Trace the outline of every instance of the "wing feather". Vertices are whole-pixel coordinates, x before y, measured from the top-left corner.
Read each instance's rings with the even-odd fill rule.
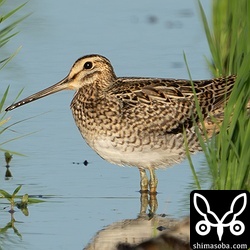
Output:
[[[106,92],[121,102],[122,111],[123,117],[142,116],[151,120],[149,123],[158,130],[160,125],[166,132],[177,130],[183,131],[183,126],[187,128],[193,126],[193,116],[198,120],[195,105],[195,100],[191,82],[186,80],[147,78],[118,78],[118,80],[108,88]],[[232,90],[236,77],[237,76],[229,76],[224,78],[218,78],[209,80],[193,81],[196,93],[204,119],[208,116],[210,112],[216,112],[217,109],[220,109],[227,100]]]

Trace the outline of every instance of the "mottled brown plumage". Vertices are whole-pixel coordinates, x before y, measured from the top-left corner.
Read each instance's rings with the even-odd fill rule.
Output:
[[[199,123],[195,102],[194,93],[190,81],[184,80],[154,78],[116,77],[110,61],[105,57],[98,55],[89,55],[78,59],[72,67],[68,76],[58,83],[27,98],[7,108],[9,110],[58,91],[65,89],[75,89],[76,93],[71,103],[71,108],[76,124],[87,143],[92,148],[104,159],[114,164],[134,166],[139,167],[141,178],[141,190],[145,192],[149,188],[151,193],[156,193],[157,181],[154,170],[158,168],[164,168],[181,161],[185,156],[185,149],[183,133],[185,129],[190,152],[201,150],[195,130],[195,122]],[[219,123],[223,118],[223,111],[224,105],[232,90],[236,76],[229,76],[210,80],[193,81],[197,97],[209,137],[218,129],[211,118],[214,114]],[[145,170],[150,170],[150,181],[148,182]]]

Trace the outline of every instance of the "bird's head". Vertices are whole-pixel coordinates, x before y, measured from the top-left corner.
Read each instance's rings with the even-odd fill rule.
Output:
[[[6,111],[11,110],[28,103],[44,97],[57,92],[68,89],[74,90],[78,90],[82,88],[95,88],[104,89],[114,82],[116,78],[113,68],[109,60],[103,56],[97,55],[88,55],[78,59],[73,65],[68,75],[64,79],[53,85],[30,96],[18,102],[13,104],[6,109]]]

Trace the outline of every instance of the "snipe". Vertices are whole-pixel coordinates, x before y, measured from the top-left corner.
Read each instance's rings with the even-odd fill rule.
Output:
[[[147,192],[149,187],[150,194],[156,193],[158,179],[155,174],[155,169],[170,166],[182,160],[185,156],[185,149],[183,133],[185,129],[189,149],[191,153],[201,149],[195,132],[194,119],[199,122],[192,89],[190,81],[186,80],[133,77],[117,77],[109,60],[101,55],[87,55],[77,60],[66,77],[56,84],[24,99],[8,107],[7,111],[59,91],[67,89],[71,89],[76,91],[71,104],[72,112],[77,126],[86,142],[103,158],[109,162],[119,165],[125,165],[138,167],[140,172],[140,184],[141,192]],[[208,133],[211,137],[216,127],[212,122],[211,115],[215,115],[219,120],[223,119],[223,107],[231,91],[235,81],[235,76],[230,76],[209,80],[193,81]],[[146,169],[150,174],[150,179],[147,178]]]

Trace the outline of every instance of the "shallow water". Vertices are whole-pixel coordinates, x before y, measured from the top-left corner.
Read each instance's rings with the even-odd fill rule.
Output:
[[[16,16],[32,13],[25,21],[18,26],[19,33],[5,48],[6,55],[22,45],[21,51],[6,68],[0,72],[2,81],[0,87],[1,94],[10,84],[10,92],[6,105],[11,103],[21,88],[24,88],[21,98],[38,91],[62,79],[68,72],[70,67],[77,58],[85,54],[96,53],[102,54],[110,59],[118,76],[144,76],[188,78],[183,56],[185,52],[193,79],[211,78],[203,56],[209,56],[209,52],[199,15],[197,1],[164,0],[160,1],[79,1],[60,1],[60,5],[55,1],[43,0],[45,1],[32,0]],[[88,147],[81,137],[74,123],[69,106],[74,92],[59,93],[9,112],[6,116],[11,117],[10,124],[23,119],[32,118],[16,125],[9,131],[1,135],[1,142],[19,136],[36,132],[2,146],[5,148],[25,154],[25,157],[15,155],[10,165],[10,170],[13,176],[10,180],[4,180],[5,168],[4,156],[0,157],[0,188],[12,193],[19,183],[23,185],[20,193],[43,197],[46,202],[29,205],[29,216],[25,216],[18,208],[14,214],[15,221],[14,225],[21,236],[17,235],[12,228],[0,235],[0,249],[83,249],[95,234],[106,226],[127,219],[136,219],[140,210],[139,173],[136,168],[118,167],[103,160],[92,150]],[[167,214],[169,218],[179,218],[188,214],[189,193],[194,188],[192,175],[187,160],[167,170],[158,170],[159,184],[158,205],[157,214]],[[1,229],[11,220],[6,201],[0,200]],[[204,155],[200,153],[193,157],[194,165],[201,171],[204,164]],[[209,13],[210,1],[202,1],[204,9]],[[12,8],[13,2],[5,4],[6,8]],[[86,166],[82,163],[86,160],[90,163]]]

